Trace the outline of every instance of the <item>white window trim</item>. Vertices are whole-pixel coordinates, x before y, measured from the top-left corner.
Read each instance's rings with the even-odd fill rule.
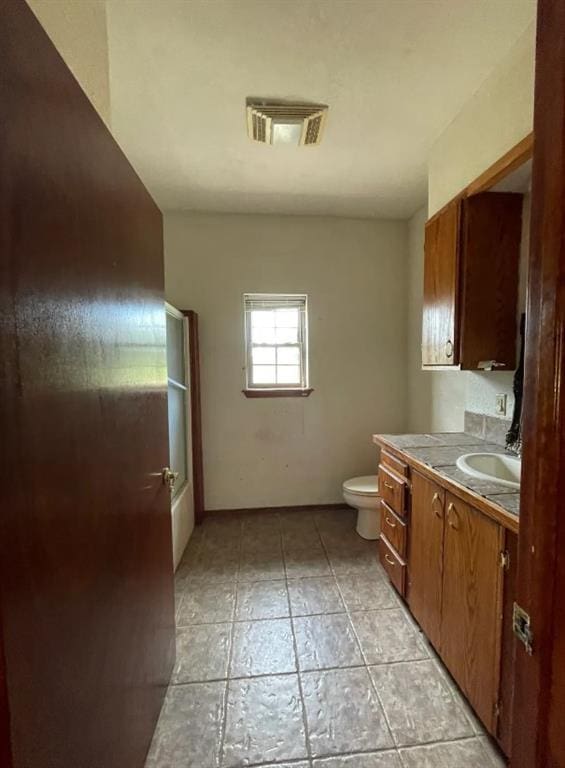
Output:
[[[245,387],[244,392],[267,393],[287,393],[292,392],[309,393],[311,390],[309,386],[308,353],[308,294],[261,294],[245,293],[243,297],[245,356]],[[302,303],[304,308],[301,317],[298,343],[282,344],[270,344],[260,345],[252,343],[251,322],[251,313],[248,309],[249,302],[273,302],[273,309],[278,305],[283,307],[285,303],[294,301]],[[300,351],[300,368],[301,374],[299,383],[285,384],[255,384],[252,380],[252,349],[259,346],[292,347],[298,346]]]

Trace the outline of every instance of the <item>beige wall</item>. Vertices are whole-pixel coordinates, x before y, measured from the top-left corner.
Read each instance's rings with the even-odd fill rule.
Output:
[[[532,131],[533,122],[534,62],[535,50],[535,27],[533,23],[515,44],[510,53],[487,79],[434,144],[428,159],[428,205],[430,216],[434,213],[511,148]]]
[[[341,482],[357,474],[374,473],[376,451],[370,440],[372,432],[403,431],[407,424],[405,291],[407,234],[404,222],[328,218],[195,214],[174,213],[165,215],[166,298],[177,307],[195,309],[200,316],[206,506],[211,509],[341,502]],[[309,299],[310,382],[315,391],[309,398],[246,399],[241,392],[244,382],[244,353],[242,296],[244,292],[308,293]]]
[[[106,21],[106,0],[26,0],[98,112],[109,127],[110,125],[111,110],[110,103],[108,44]]]
[[[511,51],[472,97],[434,144],[428,160],[428,209],[419,210],[409,222],[408,317],[409,429],[415,431],[449,431],[463,429],[464,410],[469,410],[494,415],[495,394],[506,393],[508,397],[507,417],[511,417],[513,405],[512,372],[445,372],[421,371],[421,330],[424,226],[427,215],[435,212],[532,130],[534,79],[535,31],[533,23],[517,42]],[[519,311],[525,307],[526,263],[529,235],[529,196],[525,199],[520,286]]]

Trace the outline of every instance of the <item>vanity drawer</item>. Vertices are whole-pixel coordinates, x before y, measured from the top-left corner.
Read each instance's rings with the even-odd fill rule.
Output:
[[[407,526],[392,510],[381,498],[381,531],[400,557],[405,559],[406,555],[407,531]]]
[[[388,452],[383,447],[380,454],[380,460],[381,464],[386,465],[395,471],[399,475],[405,477],[409,477],[409,468],[407,464]]]
[[[398,476],[387,467],[380,463],[378,470],[378,483],[379,495],[397,515],[404,517],[406,513],[406,480]]]
[[[391,582],[403,598],[405,594],[406,572],[406,563],[400,558],[387,540],[385,535],[381,533],[381,537],[379,541],[379,551],[380,561],[388,576]]]

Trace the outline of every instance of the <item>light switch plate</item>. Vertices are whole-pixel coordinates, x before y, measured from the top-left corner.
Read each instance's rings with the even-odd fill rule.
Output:
[[[496,396],[495,413],[501,416],[505,416],[507,411],[507,394],[497,394]]]

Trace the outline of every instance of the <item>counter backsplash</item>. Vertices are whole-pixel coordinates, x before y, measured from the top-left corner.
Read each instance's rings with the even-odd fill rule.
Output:
[[[506,442],[506,435],[511,425],[511,420],[494,416],[467,411],[464,412],[464,430],[465,432],[481,439],[504,446]]]

